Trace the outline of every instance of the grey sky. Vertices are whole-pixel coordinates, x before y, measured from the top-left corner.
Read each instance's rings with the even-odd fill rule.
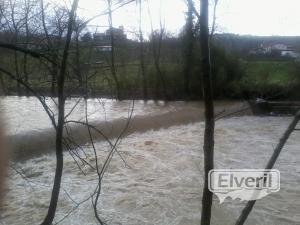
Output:
[[[217,19],[217,30],[221,32],[226,32],[242,34],[265,35],[300,35],[300,17],[299,13],[300,5],[300,0],[219,0]],[[171,33],[178,33],[183,25],[185,16],[184,13],[186,10],[185,0],[148,0],[153,21],[154,27],[158,27],[160,15],[161,14],[167,30]],[[137,8],[134,2],[114,13],[114,26],[123,25],[127,31],[133,31],[137,29]],[[88,18],[105,10],[105,4],[103,0],[80,0],[80,6],[79,13],[86,18]],[[144,32],[150,32],[150,22],[148,14],[147,0],[144,4],[143,22]],[[107,25],[107,17],[102,17],[93,21],[93,24],[103,25]],[[196,6],[199,9],[199,0],[195,0]]]

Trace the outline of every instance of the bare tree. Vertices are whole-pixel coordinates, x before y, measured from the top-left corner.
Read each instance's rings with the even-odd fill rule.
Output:
[[[211,29],[210,38],[211,40],[215,32],[216,28],[216,22],[217,16],[216,18],[217,12],[217,8],[219,1],[220,0],[214,0],[213,16],[212,26]]]
[[[193,18],[193,9],[194,5],[193,0],[186,0],[186,1],[188,8],[186,21],[184,37],[185,44],[184,51],[184,57],[185,55],[184,62],[184,72],[183,70],[184,78],[184,89],[185,95],[188,99],[190,96],[190,74],[193,64],[193,55],[194,39]]]
[[[57,84],[57,78],[59,74],[59,62],[60,58],[59,58],[62,46],[63,41],[63,37],[65,33],[67,28],[68,12],[66,8],[58,7],[54,6],[51,12],[47,13],[47,8],[51,5],[44,6],[44,0],[40,0],[41,6],[41,21],[45,38],[45,40],[42,44],[44,49],[46,49],[49,56],[49,65],[47,67],[50,73],[51,77],[51,95],[53,96],[57,95],[56,90]],[[46,14],[49,15],[50,16],[46,16]]]
[[[5,14],[4,16],[5,9],[6,5],[5,7],[5,3],[6,2],[2,1],[0,3],[0,30],[3,31],[4,31],[5,27],[5,18],[4,20]],[[5,87],[5,81],[3,77],[4,76],[0,76],[0,83],[3,94],[4,93],[6,92]],[[3,53],[4,52],[1,52],[1,57]]]
[[[201,55],[202,59],[201,59],[203,83],[203,91],[205,107],[205,120],[204,143],[204,175],[205,181],[203,190],[202,205],[201,225],[210,225],[211,218],[211,214],[212,200],[213,194],[208,188],[208,175],[210,170],[214,168],[214,126],[215,128],[214,114],[213,93],[211,71],[210,57],[209,40],[209,26],[208,19],[209,15],[208,4],[208,0],[201,0],[200,27],[200,42],[202,54]]]
[[[78,101],[69,113],[65,113],[65,100],[67,96],[65,90],[65,83],[70,67],[68,63],[69,59],[73,30],[78,31],[74,29],[75,23],[75,16],[78,0],[74,0],[71,11],[69,12],[69,16],[66,34],[62,36],[65,44],[64,45],[63,52],[59,54],[55,62],[52,61],[53,57],[51,49],[55,47],[51,35],[45,35],[50,39],[48,52],[32,50],[27,46],[23,47],[14,42],[13,44],[0,42],[0,47],[33,57],[42,61],[44,60],[51,63],[54,65],[58,62],[57,68],[59,68],[59,72],[57,77],[58,109],[58,119],[56,123],[55,115],[47,105],[44,96],[37,92],[28,84],[28,80],[23,79],[13,74],[0,66],[0,74],[4,74],[11,79],[17,82],[27,90],[40,101],[51,121],[56,132],[56,168],[54,181],[48,212],[42,224],[42,225],[51,224],[55,216],[59,193],[60,193],[63,167],[63,150],[67,148],[71,152],[73,152],[70,143],[74,143],[76,147],[81,148],[69,136],[67,124],[71,122],[66,120],[78,103]],[[97,165],[97,173],[99,176],[99,184],[96,189],[89,198],[77,204],[76,209],[81,204],[89,199],[93,198],[93,205],[95,209],[95,215],[99,223],[103,224],[100,219],[97,208],[97,203],[100,195],[102,179],[114,154],[117,153],[121,157],[117,150],[117,146],[129,125],[130,119],[129,119],[124,129],[120,133],[120,135],[115,143],[111,143],[109,139],[105,139],[111,144],[111,150],[106,160],[105,160],[102,168],[99,168],[101,164]],[[89,125],[87,118],[87,110],[86,113],[86,126],[97,131],[101,135],[103,135],[100,130]],[[44,26],[45,27],[44,31],[49,32],[53,32],[48,27]],[[88,76],[86,73],[85,82],[87,86]],[[64,29],[58,28],[59,32]],[[95,151],[95,157],[97,157],[96,149]],[[132,107],[131,116],[134,109]],[[68,213],[62,220],[68,216]],[[44,61],[43,64],[47,64]]]
[[[83,54],[82,53],[84,50],[84,46],[82,46],[82,42],[80,40],[80,36],[85,28],[85,22],[78,18],[77,18],[74,25],[74,35],[73,42],[75,46],[73,47],[75,48],[74,53],[72,58],[72,62],[70,66],[72,67],[72,70],[76,79],[76,82],[78,82],[79,91],[79,95],[80,94],[84,93],[84,78],[83,73],[86,71],[83,71],[83,64],[81,59]],[[76,87],[77,89],[77,84]]]
[[[151,13],[149,5],[149,1],[148,4],[148,14],[150,19],[151,31],[151,39],[153,55],[154,64],[156,71],[156,83],[155,88],[156,98],[160,97],[159,96],[159,82],[161,83],[163,95],[165,99],[168,99],[166,82],[165,79],[164,75],[161,68],[161,52],[163,37],[165,33],[165,28],[162,20],[161,11],[160,14],[160,29],[155,31],[154,30],[153,26]]]
[[[51,225],[55,215],[58,200],[60,189],[61,182],[63,169],[63,133],[65,121],[65,100],[64,87],[68,60],[70,44],[73,30],[73,26],[75,21],[75,15],[77,8],[79,0],[73,0],[72,7],[69,16],[68,26],[65,46],[63,52],[62,58],[58,80],[57,86],[58,92],[58,120],[56,130],[56,168],[54,182],[51,197],[50,203],[47,215],[41,225]]]
[[[115,82],[117,95],[117,99],[121,100],[120,88],[121,90],[121,85],[118,78],[115,63],[115,40],[113,24],[112,9],[112,0],[105,0],[107,1],[108,11],[108,19],[110,35],[111,52],[110,57],[110,66],[112,75]]]
[[[23,8],[24,14],[24,40],[22,44],[23,45],[25,49],[27,49],[31,48],[33,43],[29,43],[33,41],[32,37],[35,36],[40,28],[39,24],[34,26],[32,25],[36,22],[32,20],[40,13],[40,11],[36,11],[38,2],[35,0],[25,0],[24,3],[24,10]],[[30,67],[30,62],[28,58],[28,54],[24,53],[23,56],[22,67],[23,65],[23,76],[22,76],[25,82],[28,83],[29,81],[29,75],[31,71],[29,71]],[[26,94],[28,94],[28,90],[26,88],[25,90]]]
[[[39,13],[36,0],[28,0],[24,1],[14,0],[3,1],[3,6],[6,5],[1,10],[2,19],[1,34],[2,41],[16,45],[24,47],[26,49],[31,48],[33,45],[30,43],[33,39],[34,35],[38,36],[39,27],[38,23],[36,19]],[[7,51],[4,58],[12,60],[12,64],[6,66],[14,69],[14,73],[18,78],[23,79],[27,82],[29,81],[29,75],[33,68],[28,60],[27,54],[24,54],[17,50],[11,49],[13,52],[13,57],[7,57],[9,53]],[[16,90],[19,96],[21,93],[21,87],[19,82],[16,82]]]
[[[56,52],[53,48],[52,42],[50,38],[50,37],[46,23],[46,17],[45,15],[46,9],[44,5],[44,0],[40,0],[41,6],[41,20],[44,33],[45,37],[46,37],[47,47],[49,54],[52,59],[50,63],[51,64],[50,71],[51,69],[50,75],[51,73],[51,93],[53,97],[55,95],[56,79],[58,71],[58,56]]]
[[[19,7],[20,9],[19,2],[16,1],[18,0],[9,0],[8,3],[9,11],[9,15],[6,17],[7,23],[13,38],[12,37],[12,42],[14,43],[18,43],[19,39],[20,31],[22,28],[24,24],[23,23],[23,18],[20,17],[20,12],[18,12]],[[14,51],[14,60],[13,58],[15,71],[16,76],[20,79],[21,77],[21,75],[19,63],[19,56],[17,51]],[[20,95],[21,95],[21,91],[19,82],[16,82],[17,88],[17,94]]]
[[[140,66],[142,78],[143,92],[143,96],[144,100],[147,100],[148,98],[148,91],[146,73],[145,68],[145,64],[144,47],[144,41],[142,27],[142,0],[138,0],[139,8],[139,33],[140,51]]]

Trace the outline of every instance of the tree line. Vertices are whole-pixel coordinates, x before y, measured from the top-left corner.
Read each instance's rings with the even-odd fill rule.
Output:
[[[110,37],[107,43],[102,42],[96,39],[97,32],[88,31],[90,20],[85,20],[77,15],[72,28],[72,34],[70,44],[70,54],[67,63],[66,92],[71,96],[80,95],[84,88],[88,89],[89,96],[106,96],[121,99],[137,98],[142,99],[162,99],[166,100],[187,99],[202,99],[203,95],[201,90],[202,82],[198,75],[202,67],[198,62],[201,57],[201,47],[199,43],[200,35],[200,28],[193,1],[187,1],[186,16],[186,23],[179,35],[175,36],[168,34],[165,26],[161,21],[159,29],[154,29],[151,21],[151,34],[146,36],[143,32],[142,22],[147,1],[137,1],[139,29],[130,35],[134,38],[122,39],[115,37],[113,15],[118,6],[117,2],[106,1],[107,8],[99,15],[108,17],[107,33]],[[46,63],[42,63],[38,60],[30,58],[26,54],[10,49],[2,49],[1,54],[1,62],[9,71],[14,71],[17,77],[29,83],[31,87],[41,92],[45,95],[54,96],[59,94],[54,90],[57,85],[58,69],[58,62],[63,50],[63,45],[66,38],[68,15],[68,9],[59,5],[47,4],[40,0],[8,0],[2,1],[1,12],[0,43],[9,43],[25,49],[29,49],[41,53],[50,60]],[[230,97],[231,90],[235,89],[243,71],[238,58],[226,52],[218,44],[212,44],[212,65],[214,77],[214,83],[217,87],[214,92],[215,97]],[[1,78],[1,84],[5,94],[25,95],[29,93],[16,82],[6,78]],[[101,45],[111,46],[109,51],[98,50]],[[128,4],[133,1],[125,2],[121,4]],[[148,13],[151,19],[151,13],[148,9]],[[212,39],[212,33],[210,41],[214,43]]]

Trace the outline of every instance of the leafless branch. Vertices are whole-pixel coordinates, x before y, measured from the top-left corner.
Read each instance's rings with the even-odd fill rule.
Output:
[[[273,153],[266,166],[265,170],[271,169],[273,168],[281,152],[289,138],[291,134],[292,134],[296,127],[299,122],[300,118],[300,109],[296,114],[292,121],[289,125],[280,139]],[[235,224],[236,225],[243,225],[247,219],[253,208],[256,202],[256,200],[252,200],[247,203],[237,221]]]

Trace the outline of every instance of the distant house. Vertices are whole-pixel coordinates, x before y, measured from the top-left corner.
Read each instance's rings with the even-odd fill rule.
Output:
[[[273,44],[265,45],[261,44],[260,47],[249,51],[249,55],[252,56],[256,56],[275,57],[281,57],[286,58],[299,59],[300,57],[300,53],[294,47],[290,46],[280,43],[277,43]]]
[[[99,42],[108,41],[109,40],[105,33],[95,33],[93,36],[94,41]]]
[[[291,58],[298,59],[300,58],[300,53],[295,50],[291,49],[289,49],[281,51],[281,56],[283,57],[287,57]]]
[[[105,34],[110,37],[111,36],[111,32],[113,33],[114,39],[119,40],[123,40],[127,39],[127,37],[125,33],[124,32],[124,28],[123,26],[119,26],[119,28],[113,28],[106,30]]]
[[[112,50],[112,46],[108,45],[110,46],[95,46],[96,51],[101,52],[111,52]]]
[[[277,43],[277,44],[270,45],[269,48],[271,48],[271,50],[277,50],[281,51],[288,50],[289,46],[288,46],[284,44]]]
[[[114,28],[108,29],[103,33],[98,33],[94,34],[93,38],[96,46],[96,50],[102,52],[107,52],[111,51],[112,47],[111,46],[111,36],[113,36],[114,40],[114,41],[118,42],[122,41],[127,40],[127,37],[125,33],[124,32],[124,28],[125,27],[121,26],[118,28]]]

